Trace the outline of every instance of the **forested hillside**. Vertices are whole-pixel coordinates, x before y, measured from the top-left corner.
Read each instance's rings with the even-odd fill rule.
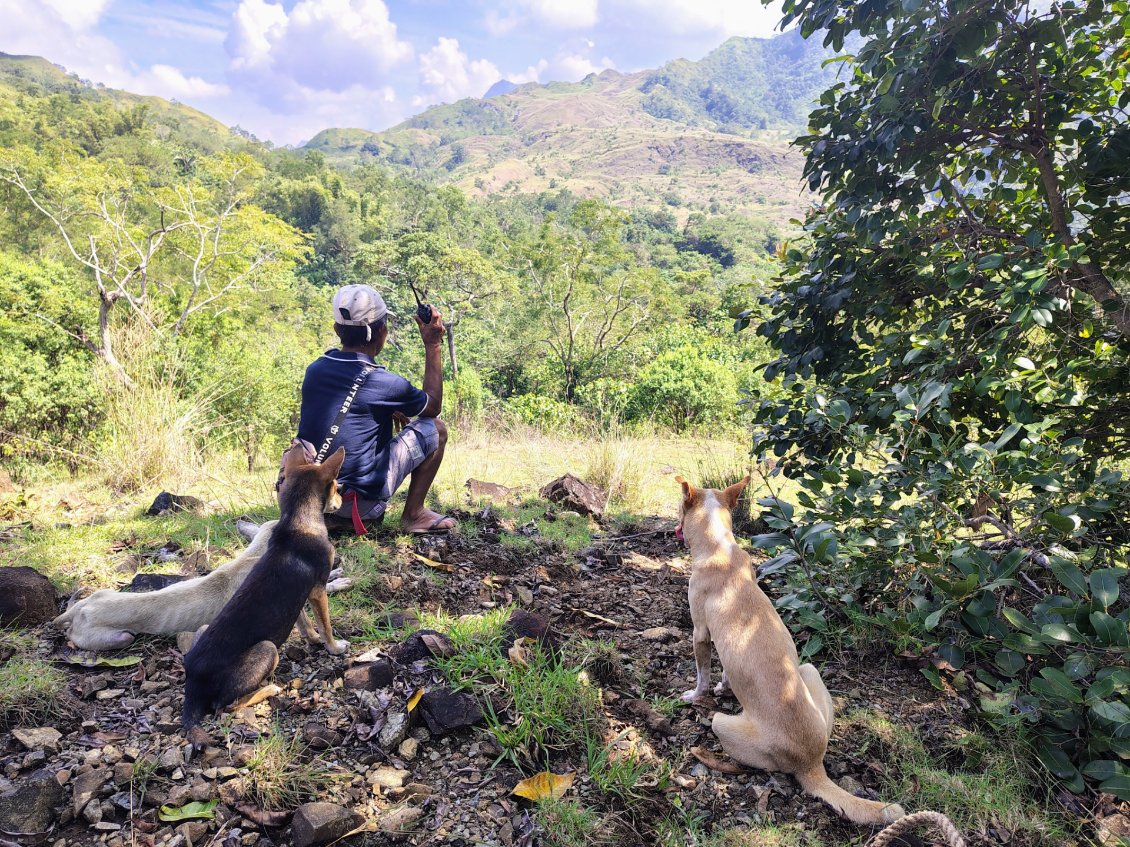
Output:
[[[75,465],[97,445],[129,444],[140,405],[179,431],[171,437],[202,456],[210,450],[237,446],[252,464],[290,437],[302,368],[330,339],[325,307],[333,285],[369,281],[383,291],[397,313],[396,332],[410,331],[408,281],[426,289],[452,326],[448,364],[461,414],[473,416],[492,409],[526,421],[573,421],[577,407],[595,419],[647,419],[679,427],[735,421],[738,390],[752,382],[759,341],[723,335],[729,311],[747,300],[752,279],[768,277],[768,259],[782,239],[778,224],[734,214],[683,214],[662,203],[630,213],[559,187],[529,194],[470,199],[456,185],[442,188],[384,164],[333,167],[318,150],[277,150],[209,127],[209,118],[170,103],[87,86],[41,60],[19,59],[0,66],[0,84],[13,92],[3,108],[0,190],[4,208],[0,280],[5,300],[0,438],[8,457],[65,457]],[[390,351],[392,365],[414,369],[418,346],[409,342]],[[159,474],[164,445],[154,445],[154,465],[130,483]]]
[[[791,31],[771,39],[732,38],[698,62],[678,60],[656,70],[625,74],[609,70],[575,83],[528,84],[489,97],[436,106],[382,133],[351,129],[326,129],[306,144],[336,161],[382,162],[461,187],[472,196],[511,195],[564,188],[626,208],[654,205],[658,198],[684,222],[691,211],[735,211],[784,223],[802,213],[806,198],[799,192],[800,160],[787,149],[822,89],[834,79],[837,66],[823,67],[829,51]]]

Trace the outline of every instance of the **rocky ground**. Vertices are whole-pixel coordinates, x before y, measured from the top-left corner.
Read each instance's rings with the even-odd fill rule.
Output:
[[[578,772],[569,796],[602,811],[621,844],[652,844],[648,821],[674,808],[688,810],[704,831],[774,822],[801,826],[827,844],[861,844],[872,834],[839,820],[824,804],[800,794],[791,777],[755,771],[725,773],[708,767],[711,753],[724,759],[708,725],[713,708],[736,710],[732,698],[677,709],[671,699],[690,686],[694,676],[686,595],[688,561],[667,520],[612,530],[578,555],[544,544],[532,552],[498,544],[499,523],[489,510],[469,516],[477,531],[449,539],[431,536],[389,553],[394,564],[363,588],[367,600],[389,610],[388,640],[368,640],[347,626],[340,634],[353,642],[347,657],[335,657],[292,636],[275,675],[279,695],[207,725],[213,743],[193,758],[179,730],[183,674],[180,654],[170,639],[145,639],[124,653],[140,660],[124,667],[83,666],[49,625],[38,629],[40,655],[65,668],[69,676],[67,699],[51,727],[20,727],[0,739],[0,844],[91,845],[300,845],[330,843],[353,831],[346,844],[534,845],[543,839],[531,804],[511,794],[523,775],[482,727],[481,705],[491,706],[489,691],[453,695],[430,655],[452,649],[442,634],[409,636],[417,609],[443,609],[451,615],[474,615],[511,604],[520,610],[516,633],[557,639],[599,638],[615,642],[615,652],[591,668],[607,722],[605,739],[639,757],[669,764],[669,779],[634,787],[638,801],[629,811],[608,800],[586,774],[583,751],[565,750],[552,756],[555,773]],[[871,657],[836,656],[823,671],[840,713],[870,709],[940,745],[968,720],[961,697],[932,690],[913,665],[902,666],[879,646]],[[892,764],[840,725],[827,757],[829,775],[851,790],[876,798],[882,775]],[[991,827],[968,835],[970,844],[1038,844]],[[162,820],[191,810],[203,803],[207,819]],[[361,543],[391,546],[393,536],[383,535]]]

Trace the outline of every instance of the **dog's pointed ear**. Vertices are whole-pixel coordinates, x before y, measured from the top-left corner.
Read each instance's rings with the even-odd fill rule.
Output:
[[[688,507],[693,503],[696,493],[697,493],[692,484],[680,475],[676,475],[675,480],[682,486],[685,502]]]
[[[750,481],[750,476],[748,473],[743,479],[723,490],[723,495],[722,499],[725,507],[732,510],[737,504],[742,493]]]
[[[331,479],[336,479],[344,462],[345,456],[345,447],[340,447],[322,463],[323,474]]]
[[[301,444],[295,443],[286,451],[283,465],[284,473],[292,472],[308,464],[305,457],[304,449]]]

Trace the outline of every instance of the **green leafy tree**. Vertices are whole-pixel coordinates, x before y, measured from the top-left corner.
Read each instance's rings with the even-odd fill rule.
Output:
[[[766,374],[781,377],[788,394],[759,407],[761,446],[800,482],[799,508],[774,498],[766,502],[774,532],[760,543],[779,552],[770,569],[786,568],[793,588],[784,603],[803,620],[821,619],[849,605],[863,606],[901,635],[931,644],[950,669],[973,679],[984,710],[1001,720],[1029,722],[1039,734],[1038,754],[1049,771],[1078,791],[1089,776],[1105,790],[1129,799],[1130,674],[1126,671],[1129,611],[1124,591],[1130,488],[1117,465],[1130,445],[1130,245],[1127,53],[1130,19],[1125,3],[1035,4],[1013,0],[881,3],[786,0],[783,20],[839,49],[856,35],[866,39],[847,63],[851,78],[827,89],[810,118],[805,176],[824,201],[807,219],[805,238],[785,252],[786,276],[778,292],[764,298],[760,331],[780,353]]]

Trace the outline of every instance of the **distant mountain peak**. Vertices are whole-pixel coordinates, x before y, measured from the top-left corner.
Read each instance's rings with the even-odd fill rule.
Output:
[[[518,85],[506,79],[501,79],[492,85],[484,94],[483,99],[486,99],[511,93],[517,89]]]

